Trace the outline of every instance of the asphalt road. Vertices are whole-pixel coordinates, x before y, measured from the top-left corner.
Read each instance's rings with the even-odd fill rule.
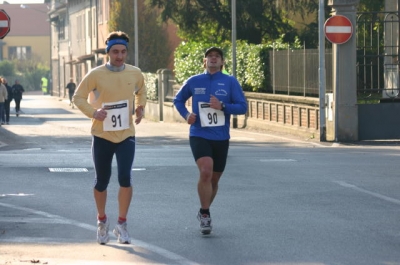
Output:
[[[196,217],[199,206],[196,190],[197,172],[188,144],[188,125],[181,123],[162,123],[145,120],[137,127],[137,146],[134,170],[134,195],[128,220],[130,232],[133,240],[131,245],[119,245],[114,238],[105,247],[96,243],[96,213],[92,196],[93,172],[90,150],[90,121],[77,110],[69,108],[68,101],[48,96],[26,95],[20,105],[24,113],[18,118],[12,115],[11,124],[0,127],[0,264],[114,264],[165,264],[258,265],[262,264],[331,265],[393,265],[400,264],[400,208],[399,145],[397,141],[382,141],[345,144],[341,143],[320,143],[312,139],[300,139],[292,136],[238,129],[232,130],[232,139],[227,168],[221,181],[219,193],[211,209],[214,229],[210,236],[201,236]],[[113,226],[117,217],[115,167],[109,190],[107,213]]]

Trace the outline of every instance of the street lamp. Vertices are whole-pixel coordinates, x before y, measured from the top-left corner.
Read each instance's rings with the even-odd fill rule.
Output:
[[[48,13],[44,11],[39,9],[33,8],[30,6],[23,4],[22,5],[21,3],[20,8],[25,9],[29,9],[34,10],[41,13],[47,14]],[[47,7],[48,9],[48,6]]]
[[[231,35],[232,41],[232,75],[236,77],[236,0],[232,0],[231,3],[231,10],[232,16],[231,14],[232,24],[232,31]],[[232,124],[233,128],[237,128],[238,127],[237,120],[237,115],[233,115],[232,118]]]
[[[319,113],[320,141],[326,141],[326,120],[325,107],[326,101],[325,97],[326,89],[326,85],[325,52],[325,46],[324,23],[325,19],[324,4],[324,0],[320,0],[319,3]]]
[[[137,0],[134,0],[134,37],[135,61],[135,66],[138,67],[139,67],[139,63],[138,48],[138,9]]]

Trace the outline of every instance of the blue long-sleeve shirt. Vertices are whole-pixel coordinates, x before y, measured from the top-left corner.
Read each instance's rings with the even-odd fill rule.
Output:
[[[237,115],[245,114],[247,110],[247,102],[242,89],[239,83],[235,77],[218,72],[212,75],[207,72],[193,76],[186,80],[174,99],[174,104],[177,110],[184,119],[190,114],[184,103],[192,96],[192,112],[197,115],[196,122],[190,126],[190,136],[196,136],[211,140],[225,140],[230,139],[230,118],[232,114]],[[210,100],[210,95],[213,95],[226,105],[222,113],[206,107]],[[224,116],[224,125],[220,125],[222,121],[219,118]],[[201,110],[204,115],[199,115]],[[201,120],[203,117],[203,126]]]

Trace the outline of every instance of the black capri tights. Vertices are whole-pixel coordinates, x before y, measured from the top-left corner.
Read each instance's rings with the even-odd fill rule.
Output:
[[[97,191],[101,192],[107,189],[111,177],[112,169],[112,161],[115,153],[116,157],[118,171],[118,180],[120,187],[132,187],[132,169],[135,153],[135,137],[130,137],[119,143],[114,143],[99,137],[93,136],[92,143],[92,153],[95,170],[95,183],[94,187]]]

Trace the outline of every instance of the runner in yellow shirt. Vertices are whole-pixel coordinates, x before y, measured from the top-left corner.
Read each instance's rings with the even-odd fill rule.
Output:
[[[73,97],[73,102],[85,115],[92,119],[92,154],[95,170],[94,196],[97,208],[98,218],[97,242],[105,245],[109,240],[108,232],[109,228],[109,221],[106,214],[107,189],[111,174],[113,156],[116,156],[118,167],[118,180],[120,185],[118,198],[119,206],[119,215],[117,223],[113,231],[119,242],[129,244],[131,240],[127,228],[126,220],[132,196],[132,170],[135,153],[135,127],[133,122],[132,113],[136,115],[134,123],[139,124],[143,116],[146,99],[146,91],[144,83],[144,77],[140,69],[125,63],[127,57],[129,37],[125,32],[116,31],[109,34],[106,43],[106,52],[109,57],[109,62],[93,69],[86,75],[78,86]]]

